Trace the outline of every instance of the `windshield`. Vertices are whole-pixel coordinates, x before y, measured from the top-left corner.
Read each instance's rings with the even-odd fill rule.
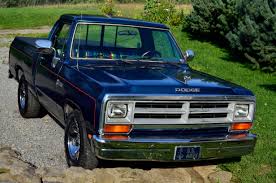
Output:
[[[76,26],[75,34],[73,40],[71,52],[71,57],[78,59],[104,59],[139,60],[143,61],[144,60],[172,62],[178,62],[182,60],[182,55],[170,33],[168,30],[138,27],[111,25],[89,24],[80,24]]]

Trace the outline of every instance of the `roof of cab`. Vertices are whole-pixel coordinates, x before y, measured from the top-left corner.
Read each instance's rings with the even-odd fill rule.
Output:
[[[65,14],[61,16],[60,19],[71,21],[86,22],[100,23],[113,24],[118,24],[135,26],[148,27],[164,29],[169,29],[166,25],[158,23],[150,22],[145,21],[141,20],[127,18],[119,17],[102,16],[96,15],[90,15],[82,14],[84,15],[76,14]]]

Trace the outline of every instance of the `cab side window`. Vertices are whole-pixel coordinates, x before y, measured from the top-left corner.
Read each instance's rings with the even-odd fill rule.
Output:
[[[64,53],[66,49],[67,45],[67,41],[69,37],[70,25],[68,24],[63,24],[61,29],[56,33],[54,44],[54,48],[56,49],[56,56],[59,57],[64,57]]]

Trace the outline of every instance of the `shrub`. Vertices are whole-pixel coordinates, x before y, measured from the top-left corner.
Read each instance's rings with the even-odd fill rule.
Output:
[[[168,22],[169,25],[176,26],[180,25],[183,21],[185,17],[183,10],[173,13]]]
[[[173,4],[169,3],[168,1],[160,0],[147,0],[145,5],[144,8],[143,17],[145,20],[157,22],[164,23],[166,23],[171,16],[172,16],[174,9],[174,8]]]
[[[15,7],[19,5],[19,0],[3,0],[2,4],[3,2],[3,6],[8,7]]]
[[[146,0],[145,6],[144,7],[144,11],[142,15],[142,16],[144,20],[168,24],[171,25],[179,25],[183,20],[184,16],[183,12],[177,12],[175,7],[175,3],[174,1],[164,0]]]
[[[261,68],[268,71],[276,71],[276,5],[276,1],[264,0],[219,0],[192,0],[193,6],[193,12],[188,16],[184,22],[184,28],[192,33],[210,37],[216,40],[228,41],[230,48],[235,51],[243,55],[254,64],[254,68]]]
[[[106,15],[112,16],[115,15],[115,11],[113,7],[114,7],[113,1],[111,0],[106,0],[102,7],[101,8],[102,13]]]
[[[229,31],[228,23],[230,24],[231,21],[235,22],[232,18],[235,14],[233,10],[234,5],[234,1],[224,0],[192,0],[193,8],[193,10],[190,15],[186,17],[184,24],[185,28],[191,32],[194,33],[204,35],[213,36],[217,37],[218,33],[222,35]]]

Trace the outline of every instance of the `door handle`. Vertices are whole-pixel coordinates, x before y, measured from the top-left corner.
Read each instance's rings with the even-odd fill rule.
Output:
[[[55,57],[54,55],[51,66],[52,66],[54,69],[59,61],[60,63],[60,58],[59,57]]]
[[[45,60],[45,57],[44,56],[40,56],[40,60]]]
[[[63,84],[58,78],[56,81],[56,86],[61,87],[59,88],[63,88]]]

